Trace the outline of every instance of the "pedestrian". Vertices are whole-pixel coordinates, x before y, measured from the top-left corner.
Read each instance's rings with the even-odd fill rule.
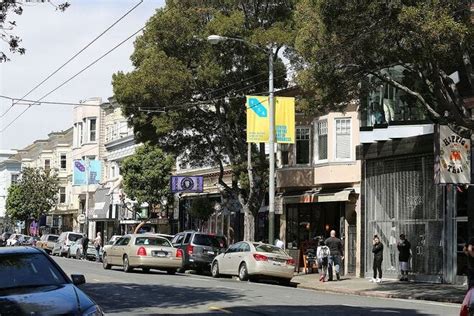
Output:
[[[328,273],[328,259],[330,255],[330,250],[328,246],[326,246],[324,240],[320,240],[317,249],[317,255],[318,265],[320,268],[320,277],[319,281],[322,282],[326,282],[326,278]]]
[[[382,244],[378,235],[374,235],[373,242],[373,247],[372,252],[374,257],[373,260],[373,277],[370,282],[374,282],[378,283],[382,282],[382,272],[383,250],[383,244]],[[377,271],[378,273],[378,278],[377,275]]]
[[[83,260],[87,260],[87,252],[88,248],[89,240],[87,235],[83,235],[85,236],[82,239],[82,250],[83,248],[82,258]]]
[[[100,260],[100,250],[102,241],[101,237],[101,233],[99,232],[98,231],[97,236],[94,241],[94,245],[96,252],[96,261],[99,262]]]
[[[277,238],[276,240],[275,238],[275,246],[281,249],[284,249],[284,242],[281,240]]]
[[[466,245],[465,245],[463,250],[467,257],[468,263],[468,271],[467,275],[468,281],[468,290],[474,287],[474,238],[471,238]]]
[[[397,248],[399,252],[399,263],[401,275],[400,281],[408,281],[409,263],[409,262],[411,255],[411,244],[406,238],[405,234],[401,234],[400,236],[400,240],[397,244]]]
[[[331,281],[333,280],[333,270],[335,270],[337,280],[340,280],[340,268],[341,262],[344,258],[343,248],[342,241],[336,237],[336,231],[331,229],[330,237],[325,240],[325,245],[329,247],[330,251],[330,255],[328,261],[328,280]]]

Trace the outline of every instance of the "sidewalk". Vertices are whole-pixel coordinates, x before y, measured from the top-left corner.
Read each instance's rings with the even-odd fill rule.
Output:
[[[319,282],[319,274],[301,274],[294,277],[292,281],[299,288],[311,289],[319,291],[376,297],[387,298],[396,298],[434,301],[461,304],[466,293],[466,286],[442,284],[403,282],[392,280],[385,280],[380,284],[368,282],[370,279],[342,277],[340,281],[324,282]]]

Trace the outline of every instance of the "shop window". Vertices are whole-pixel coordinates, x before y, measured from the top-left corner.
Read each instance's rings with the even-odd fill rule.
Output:
[[[317,152],[316,157],[318,161],[328,160],[328,141],[327,124],[327,120],[322,120],[317,123],[317,147]]]
[[[299,164],[309,164],[310,158],[310,128],[306,127],[298,127],[296,130],[296,163]]]
[[[351,158],[351,118],[344,118],[335,120],[336,130],[336,159],[342,159],[346,160]]]
[[[459,217],[464,217],[468,215],[468,189],[462,188],[464,187],[458,186],[457,189],[456,200],[457,198],[456,209],[456,216]]]

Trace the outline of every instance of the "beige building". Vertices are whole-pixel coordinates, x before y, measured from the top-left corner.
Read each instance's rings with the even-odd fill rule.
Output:
[[[339,237],[343,240],[345,249],[345,257],[344,266],[346,274],[360,275],[361,220],[359,194],[360,194],[361,168],[360,161],[356,161],[356,147],[359,143],[359,120],[356,106],[351,104],[344,113],[334,112],[318,117],[307,117],[296,114],[296,143],[289,145],[282,144],[278,146],[277,160],[278,164],[277,177],[276,217],[280,224],[279,235],[288,249],[299,250],[301,255],[308,249],[315,247],[315,237],[328,238],[331,230],[336,230]]]
[[[78,210],[77,205],[71,197],[72,187],[72,163],[71,158],[73,138],[73,129],[71,128],[65,131],[50,133],[47,139],[39,140],[21,150],[18,150],[17,154],[10,158],[20,161],[22,168],[28,167],[35,168],[42,168],[46,170],[53,170],[58,176],[59,180],[58,203],[49,213],[44,221],[39,223],[43,225],[43,231],[57,232],[71,230],[75,228],[75,218]]]

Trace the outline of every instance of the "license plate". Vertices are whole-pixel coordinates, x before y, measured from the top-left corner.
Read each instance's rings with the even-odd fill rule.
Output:
[[[164,252],[153,252],[152,255],[154,257],[166,257],[167,254]]]
[[[210,255],[214,255],[216,253],[213,251],[208,251],[207,253]]]
[[[274,261],[273,260],[272,264],[277,266],[281,266],[282,264],[282,263]]]

